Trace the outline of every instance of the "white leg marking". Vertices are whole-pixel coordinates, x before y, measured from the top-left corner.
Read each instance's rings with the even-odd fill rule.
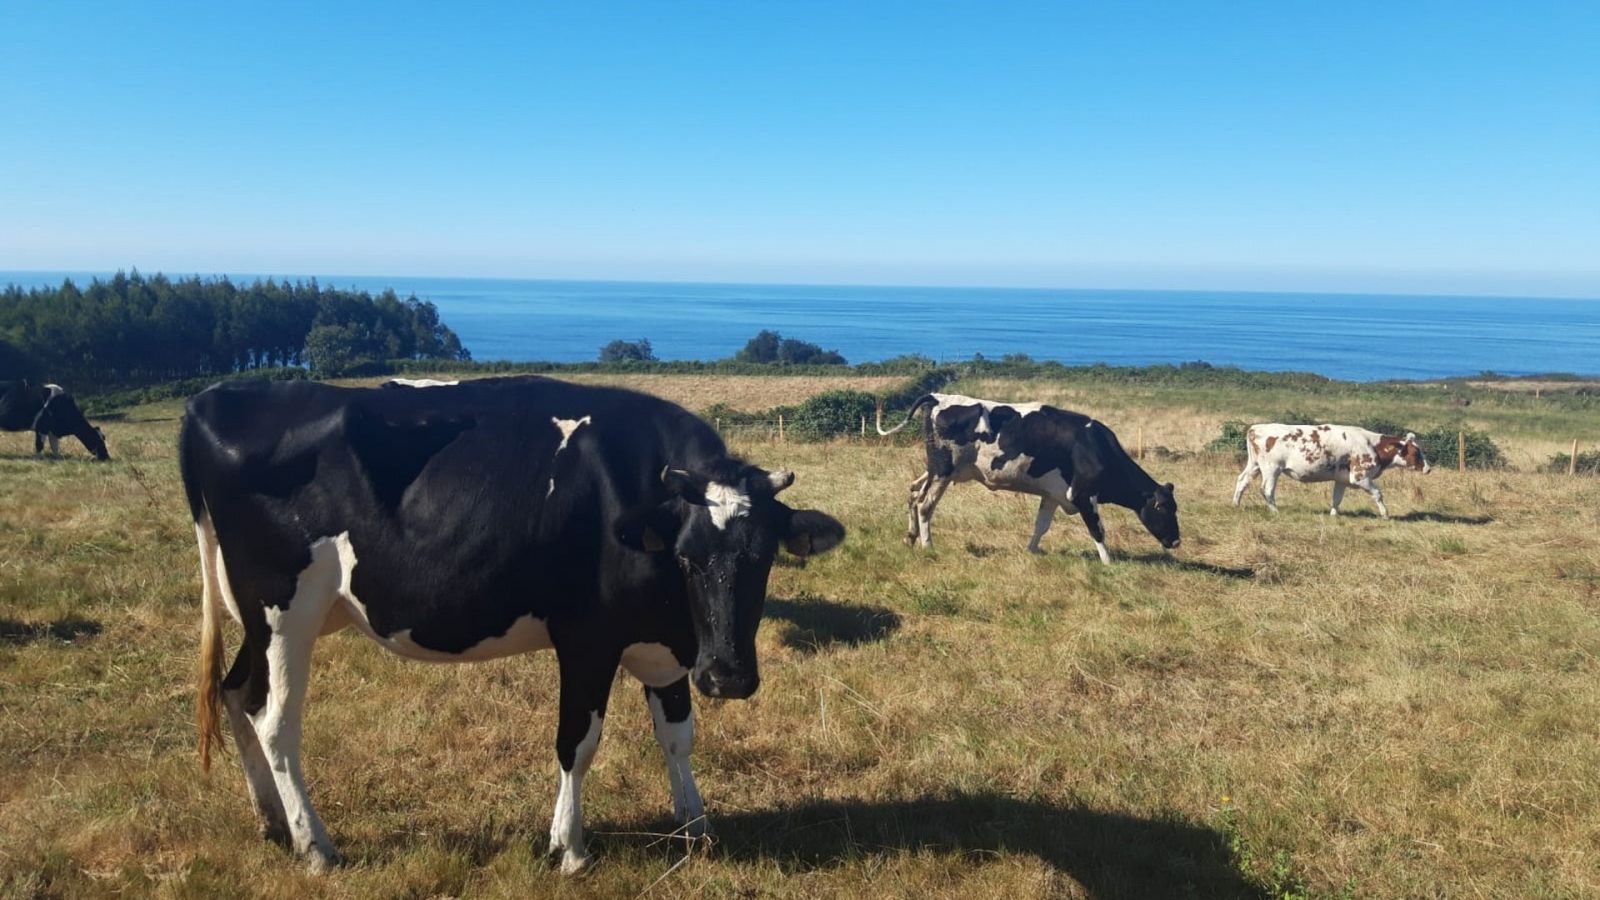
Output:
[[[1040,506],[1036,516],[1033,535],[1028,547],[1029,552],[1041,553],[1040,542],[1051,526],[1058,502],[1048,497],[1041,499]]]
[[[339,860],[324,827],[311,804],[301,768],[302,717],[309,676],[312,647],[337,598],[341,577],[340,555],[333,541],[323,537],[311,545],[311,564],[300,574],[288,609],[266,608],[266,619],[272,632],[266,653],[269,671],[267,703],[256,714],[248,716],[277,787],[287,821],[292,847],[314,871],[323,871]]]
[[[59,456],[59,438],[53,434],[47,435],[48,444],[51,455],[55,456]]]
[[[1102,542],[1096,540],[1095,544],[1099,557],[1103,564],[1111,565],[1111,559],[1107,546]]]
[[[561,871],[566,874],[575,874],[585,868],[590,860],[586,848],[582,825],[581,794],[583,780],[591,764],[601,736],[603,720],[598,712],[591,712],[591,723],[588,731],[576,749],[572,771],[563,770],[560,776],[558,795],[550,833],[549,853],[562,852]]]
[[[253,726],[243,708],[242,691],[223,690],[222,697],[236,745],[239,752],[253,806],[260,818],[263,835],[269,839],[290,843],[291,834],[283,802],[279,793],[273,770],[262,749]]]
[[[1281,473],[1279,469],[1274,467],[1262,470],[1262,492],[1269,508],[1273,513],[1278,511],[1275,500],[1276,486]]]
[[[580,427],[584,425],[592,424],[591,416],[586,415],[581,418],[574,420],[552,417],[552,422],[562,434],[561,440],[552,456],[552,470],[554,466],[555,458],[566,448],[574,432]],[[555,482],[553,474],[549,481],[546,497],[552,496],[555,487]]]
[[[1337,516],[1340,505],[1343,499],[1346,488],[1346,484],[1338,480],[1336,475],[1336,479],[1333,483],[1332,490],[1332,497],[1330,515]]]
[[[264,836],[270,839],[289,842],[289,831],[283,805],[270,767],[262,751],[254,729],[244,712],[241,691],[222,690],[222,699],[230,721],[230,728],[239,752],[253,806],[258,815]],[[204,513],[195,525],[205,597],[201,602],[210,603],[213,596],[223,596],[231,600],[231,594],[223,588],[226,577],[215,531],[208,513]],[[238,618],[235,605],[232,610]]]
[[[648,697],[656,737],[664,755],[669,782],[673,798],[674,821],[684,826],[689,837],[698,838],[707,833],[704,805],[693,776],[690,763],[694,735],[693,712],[683,721],[676,723],[668,722],[659,697],[652,693]]]
[[[923,547],[931,547],[931,522],[937,506],[952,480],[947,478],[931,480],[925,495],[918,508],[919,543]]]

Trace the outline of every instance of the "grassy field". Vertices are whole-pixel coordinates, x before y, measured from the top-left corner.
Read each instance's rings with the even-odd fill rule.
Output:
[[[547,654],[454,668],[404,661],[349,633],[319,642],[306,723],[306,767],[313,797],[349,865],[319,879],[256,837],[243,782],[230,757],[202,779],[195,756],[192,713],[199,589],[193,540],[173,458],[178,402],[138,407],[104,424],[116,463],[90,464],[75,443],[64,460],[34,461],[28,436],[0,435],[0,894],[11,896],[527,897],[1185,896],[1582,897],[1600,890],[1600,481],[1514,472],[1384,477],[1393,520],[1375,519],[1368,499],[1352,492],[1339,519],[1324,516],[1328,488],[1284,483],[1274,517],[1254,492],[1232,509],[1233,461],[1205,456],[1148,466],[1178,488],[1185,542],[1169,556],[1120,508],[1106,513],[1115,565],[1100,566],[1080,523],[1060,517],[1040,557],[1025,553],[1035,504],[963,485],[945,496],[930,552],[905,547],[903,499],[921,450],[877,441],[742,446],[751,460],[800,472],[786,500],[831,511],[852,530],[844,547],[803,567],[776,568],[761,642],[764,688],[749,702],[698,702],[696,770],[719,839],[688,858],[670,839],[667,781],[636,684],[621,675],[584,805],[597,867],[581,879],[563,879],[542,858],[555,792],[555,660]],[[1293,397],[987,381],[952,386],[973,394],[1054,400],[1103,416],[1130,442],[1141,425],[1148,443],[1195,450],[1221,422],[1305,405],[1403,419],[1449,415],[1443,391],[1433,407],[1403,391],[1388,409],[1366,389],[1301,405]],[[1519,461],[1565,445],[1576,414],[1479,401],[1469,408]],[[658,388],[697,407],[728,387],[662,381]]]

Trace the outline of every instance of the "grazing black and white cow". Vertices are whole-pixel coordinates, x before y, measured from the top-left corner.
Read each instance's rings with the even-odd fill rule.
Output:
[[[59,437],[76,436],[95,458],[102,461],[110,460],[102,432],[87,421],[68,392],[56,384],[31,385],[26,381],[0,381],[0,430],[15,432],[30,430],[34,432],[35,454],[41,453],[47,440],[52,454],[59,454]]]
[[[879,422],[877,432],[887,436],[905,427],[922,410],[928,469],[910,485],[907,543],[931,544],[931,522],[937,505],[950,484],[976,480],[987,488],[1039,495],[1041,499],[1029,551],[1037,552],[1059,506],[1074,508],[1082,516],[1103,563],[1111,562],[1098,509],[1103,502],[1132,508],[1152,535],[1166,548],[1178,548],[1180,540],[1173,484],[1158,484],[1124,451],[1114,433],[1102,423],[1085,415],[1036,403],[1011,404],[947,394],[928,394],[915,401],[902,424],[886,431]]]
[[[268,836],[287,841],[315,870],[336,862],[335,851],[307,795],[300,764],[301,721],[313,642],[350,625],[398,655],[428,661],[471,661],[554,648],[560,677],[556,747],[561,773],[549,845],[569,873],[587,864],[580,800],[582,781],[597,748],[615,670],[619,664],[641,680],[667,766],[675,817],[693,835],[704,833],[703,805],[688,764],[693,735],[689,683],[709,697],[746,698],[759,687],[755,636],[778,546],[800,556],[828,551],[843,539],[844,527],[822,512],[791,509],[776,498],[795,478],[789,471],[768,472],[731,456],[712,427],[668,401],[623,390],[523,376],[420,389],[351,389],[306,382],[228,382],[190,399],[180,435],[180,464],[197,534],[204,585],[199,713],[201,763],[220,739],[219,706],[225,706],[256,808]],[[225,677],[220,666],[222,607],[244,627],[243,644]]]
[[[1270,510],[1277,512],[1275,498],[1278,479],[1283,473],[1300,482],[1333,482],[1331,515],[1337,515],[1347,486],[1355,486],[1369,493],[1382,517],[1389,516],[1381,492],[1374,482],[1383,472],[1398,464],[1426,475],[1432,469],[1413,433],[1399,438],[1344,424],[1295,425],[1266,423],[1249,426],[1246,433],[1247,462],[1236,483],[1232,504],[1237,507],[1252,478],[1259,472],[1262,479],[1262,492]]]

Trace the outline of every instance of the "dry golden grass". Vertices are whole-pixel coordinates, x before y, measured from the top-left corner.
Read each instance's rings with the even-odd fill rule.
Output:
[[[454,668],[404,661],[349,633],[319,643],[307,719],[306,766],[313,797],[350,865],[318,879],[256,837],[241,777],[229,757],[205,780],[197,772],[191,714],[199,593],[192,536],[173,459],[176,405],[166,403],[105,424],[116,463],[32,460],[21,435],[0,436],[0,810],[0,893],[17,896],[790,896],[1264,896],[1271,890],[1366,897],[1595,895],[1600,882],[1600,481],[1513,473],[1384,477],[1394,521],[1376,520],[1366,497],[1351,493],[1343,518],[1323,516],[1327,487],[1283,484],[1276,518],[1252,491],[1243,509],[1230,508],[1232,461],[1151,462],[1152,475],[1178,483],[1185,546],[1169,558],[1123,509],[1106,512],[1116,565],[1101,567],[1078,521],[1060,518],[1038,558],[1026,553],[1033,503],[960,485],[946,495],[931,552],[903,546],[905,485],[917,471],[918,449],[867,443],[750,445],[751,459],[801,473],[786,499],[837,514],[852,532],[835,554],[774,570],[759,695],[744,703],[699,702],[695,765],[720,841],[691,860],[653,834],[669,827],[667,783],[637,686],[621,675],[584,805],[598,867],[584,879],[562,879],[541,857],[555,795],[553,658],[548,654]]]
[[[813,395],[827,391],[845,389],[876,393],[898,386],[905,381],[904,377],[851,375],[827,376],[772,376],[615,374],[605,373],[550,373],[548,377],[579,383],[621,387],[653,394],[680,404],[691,410],[703,410],[719,404],[744,412],[760,412],[780,406],[796,404]],[[356,379],[348,383],[366,386],[378,384],[390,376],[379,378]],[[437,374],[426,377],[442,380],[454,379],[456,375]]]

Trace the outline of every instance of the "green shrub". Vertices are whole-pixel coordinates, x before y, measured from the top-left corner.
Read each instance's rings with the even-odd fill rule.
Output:
[[[1247,458],[1246,439],[1246,432],[1251,424],[1240,420],[1230,420],[1222,423],[1221,432],[1218,437],[1209,442],[1204,448],[1205,452],[1221,454],[1232,453],[1241,464]]]
[[[1501,449],[1491,440],[1487,433],[1465,426],[1442,425],[1423,431],[1416,432],[1418,441],[1431,464],[1454,468],[1457,461],[1458,432],[1464,433],[1466,465],[1469,469],[1505,469],[1508,464]],[[1407,432],[1400,431],[1401,436]]]
[[[873,394],[852,390],[834,390],[818,394],[799,404],[788,417],[789,428],[799,439],[824,439],[843,434],[859,434],[862,417],[872,418],[875,410],[876,400]]]
[[[1584,475],[1600,475],[1600,451],[1580,451],[1577,455],[1576,473]],[[1538,469],[1542,472],[1556,474],[1567,474],[1572,463],[1572,456],[1567,453],[1557,453]]]

